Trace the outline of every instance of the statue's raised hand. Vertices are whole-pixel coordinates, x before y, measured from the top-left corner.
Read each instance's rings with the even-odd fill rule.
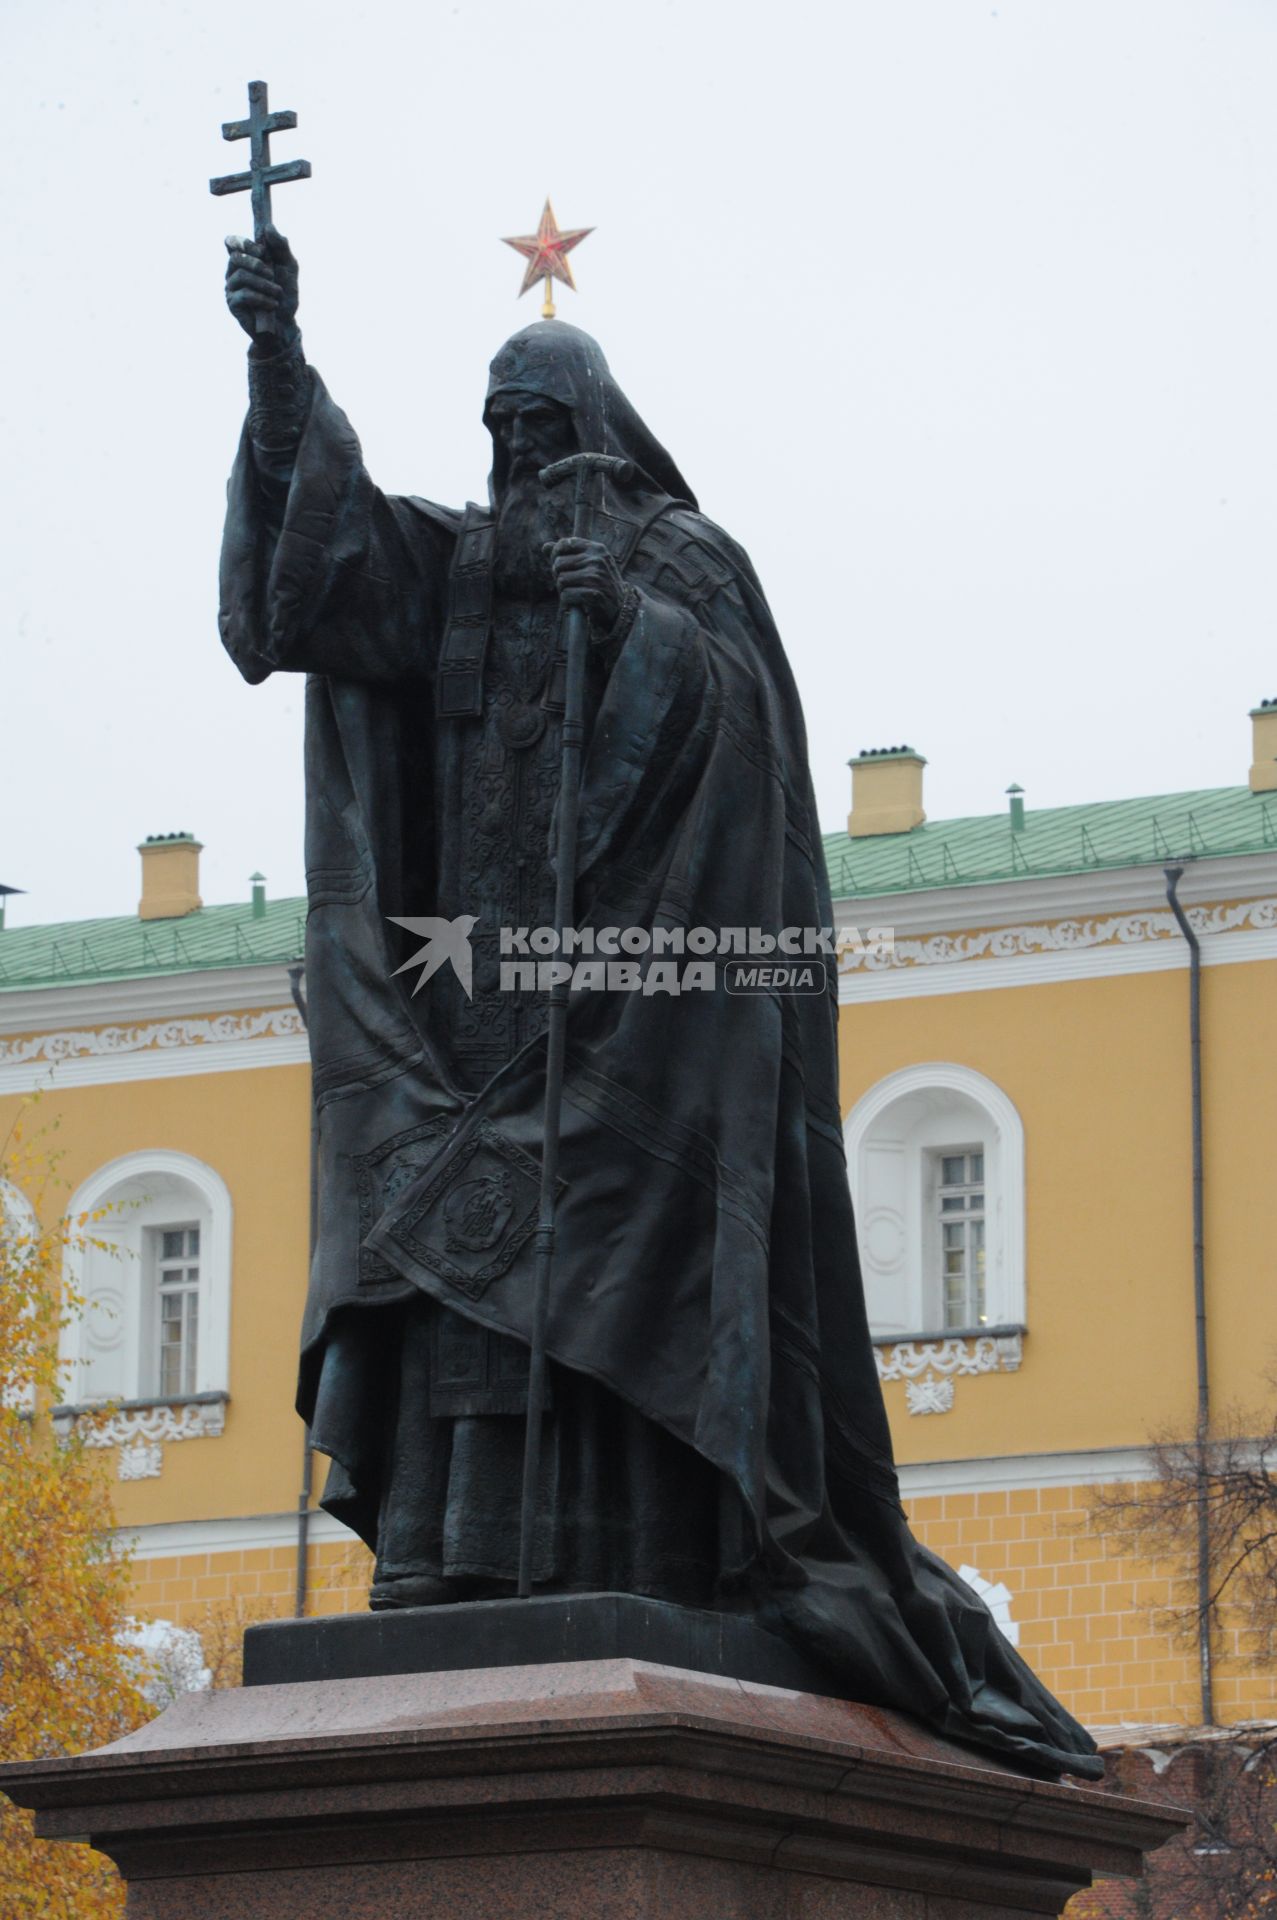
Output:
[[[554,543],[550,551],[551,566],[561,602],[565,607],[583,607],[594,629],[607,633],[619,619],[625,591],[624,579],[613,556],[601,542],[569,536]]]
[[[229,309],[247,333],[257,337],[259,316],[267,314],[273,317],[275,338],[281,347],[298,338],[296,319],[300,270],[287,241],[274,227],[269,227],[260,241],[230,236],[225,241],[228,252],[226,296]]]

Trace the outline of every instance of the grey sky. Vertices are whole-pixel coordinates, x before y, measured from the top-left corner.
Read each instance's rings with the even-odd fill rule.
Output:
[[[599,0],[219,1],[217,5],[8,0],[3,8],[5,249],[0,706],[4,755],[0,880],[29,889],[11,925],[132,910],[138,839],[182,827],[203,838],[205,899],[243,899],[254,867],[276,893],[301,890],[300,684],[242,685],[216,639],[215,574],[223,488],[243,409],[243,338],[222,307],[223,234],[244,226],[247,202],[210,198],[206,179],[244,162],[218,135],[257,76],[301,119],[275,155],[311,159],[314,179],[279,190],[276,216],[300,255],[306,350],[355,424],[380,484],[457,504],[483,494],[488,450],[479,415],[488,357],[538,310],[501,235],[531,230],[548,191],[563,224],[598,226],[573,257],[581,290],[559,312],[599,337],[622,384],[679,461],[707,511],[752,552],[803,691],[824,824],[843,824],[851,752],[907,739],[925,752],[931,817],[995,809],[1013,778],[1034,806],[1242,781],[1249,761],[1247,707],[1277,690],[1271,638],[1277,607],[1277,7],[1254,0],[786,0]]]

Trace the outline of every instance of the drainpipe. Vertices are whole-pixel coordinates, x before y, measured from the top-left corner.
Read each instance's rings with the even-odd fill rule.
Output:
[[[295,1617],[302,1618],[306,1615],[308,1587],[308,1551],[314,1464],[314,1452],[309,1425],[304,1430],[301,1486],[298,1493],[295,1598]],[[318,1125],[317,1114],[312,1100],[309,1161],[309,1257],[313,1264],[318,1226]],[[299,964],[290,968],[288,974],[290,991],[304,1026],[308,1029],[308,1016],[304,985],[304,967]]]
[[[1191,1076],[1193,1258],[1197,1401],[1196,1436],[1196,1534],[1200,1685],[1203,1725],[1215,1725],[1210,1628],[1211,1570],[1209,1514],[1208,1454],[1210,1415],[1204,1249],[1204,1196],[1201,1044],[1201,944],[1178,899],[1178,886],[1184,871],[1182,864],[1165,868],[1168,904],[1190,949],[1189,1023]]]

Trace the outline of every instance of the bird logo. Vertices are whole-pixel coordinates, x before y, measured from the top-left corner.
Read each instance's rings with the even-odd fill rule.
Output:
[[[463,914],[451,920],[432,916],[411,918],[387,917],[394,924],[423,939],[425,944],[393,972],[393,978],[421,964],[422,971],[412,990],[414,997],[446,961],[450,961],[467,998],[473,998],[473,955],[470,937],[478,916]]]

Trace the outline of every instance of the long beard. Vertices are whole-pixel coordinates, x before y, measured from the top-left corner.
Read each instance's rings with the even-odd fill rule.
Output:
[[[556,589],[546,547],[571,533],[571,511],[561,489],[547,490],[534,473],[511,477],[498,498],[494,582],[497,592],[513,598],[538,599],[552,596]]]

